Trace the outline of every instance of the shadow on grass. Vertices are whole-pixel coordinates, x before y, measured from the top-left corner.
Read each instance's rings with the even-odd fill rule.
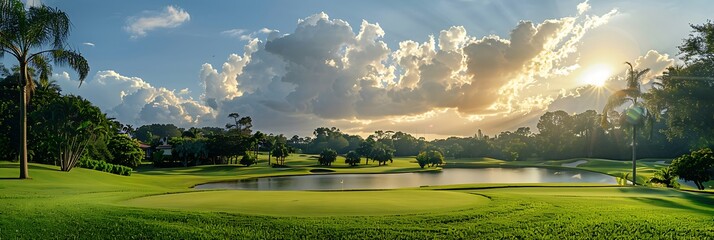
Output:
[[[20,179],[17,177],[0,177],[0,180],[22,180],[24,179]]]
[[[59,168],[60,167],[49,165],[42,165],[30,164],[29,167],[30,170],[35,169],[49,170],[60,171]],[[0,163],[0,168],[17,168],[19,172],[19,163]]]
[[[632,199],[644,203],[660,207],[671,208],[683,209],[703,213],[707,213],[711,214],[714,213],[714,209],[711,209],[711,205],[709,205],[705,202],[711,202],[712,199],[700,201],[703,199],[687,199],[694,205],[709,208],[705,209],[696,207],[689,205],[683,204],[673,201],[662,198],[648,197],[636,197]]]
[[[683,209],[700,212],[714,213],[714,197],[697,193],[684,192],[670,189],[665,189],[643,188],[637,187],[639,188],[618,188],[621,192],[642,194],[646,196],[631,197],[635,200],[652,205],[662,207]],[[681,202],[669,200],[674,199],[681,200]]]
[[[202,165],[200,166],[181,167],[161,168],[148,168],[140,169],[139,173],[147,175],[183,175],[206,174],[217,174],[221,175],[226,174],[236,174],[238,169],[239,170],[247,167],[240,165]]]

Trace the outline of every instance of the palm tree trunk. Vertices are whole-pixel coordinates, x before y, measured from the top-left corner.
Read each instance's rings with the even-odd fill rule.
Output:
[[[588,146],[588,158],[591,158],[593,154],[593,148],[595,137],[596,132],[592,129],[585,130],[588,132],[589,143]]]
[[[29,178],[28,167],[27,131],[27,110],[29,102],[27,100],[28,93],[27,92],[27,82],[26,84],[27,76],[27,68],[25,64],[21,64],[20,69],[20,86],[21,92],[20,121],[21,123],[20,130],[21,128],[20,139],[21,146],[20,151],[20,179],[25,179]]]
[[[632,182],[633,186],[636,186],[636,142],[637,128],[633,123],[632,140],[632,164],[633,180]]]

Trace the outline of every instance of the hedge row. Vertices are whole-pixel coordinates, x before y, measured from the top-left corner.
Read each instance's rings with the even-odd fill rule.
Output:
[[[106,162],[102,160],[102,161],[87,159],[83,159],[78,162],[77,166],[83,168],[92,169],[100,171],[107,172],[119,175],[130,176],[133,169],[125,166],[112,164]]]

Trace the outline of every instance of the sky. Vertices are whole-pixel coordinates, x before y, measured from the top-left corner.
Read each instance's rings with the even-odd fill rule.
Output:
[[[65,68],[55,68],[53,77],[66,93],[83,96],[123,123],[135,126],[154,123],[172,123],[181,127],[223,126],[229,122],[228,114],[233,112],[252,117],[255,131],[307,136],[317,127],[338,127],[344,132],[365,136],[377,130],[403,131],[429,139],[451,136],[472,136],[480,129],[489,136],[525,125],[534,130],[539,117],[547,111],[564,110],[572,114],[591,109],[601,110],[609,92],[620,87],[627,60],[639,68],[652,68],[651,74],[644,79],[648,82],[668,66],[677,63],[678,47],[690,31],[689,23],[702,24],[714,9],[710,1],[512,1],[478,0],[346,1],[161,1],[27,0],[29,5],[43,4],[65,10],[74,24],[68,46],[80,51],[89,62],[92,70],[82,86],[78,88],[77,74]]]

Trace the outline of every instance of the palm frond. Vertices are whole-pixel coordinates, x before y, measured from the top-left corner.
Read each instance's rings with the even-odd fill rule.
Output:
[[[30,66],[40,73],[38,74],[39,78],[39,82],[43,85],[47,85],[49,81],[49,75],[50,75],[52,71],[52,67],[44,56],[40,55],[37,56],[32,58],[30,64]]]
[[[6,53],[10,53],[16,58],[20,58],[22,50],[19,44],[18,46],[20,37],[22,34],[21,28],[27,21],[23,3],[17,0],[2,0],[0,3],[0,58]]]
[[[634,103],[635,101],[634,99],[640,96],[640,92],[639,89],[635,89],[627,88],[628,89],[623,89],[616,91],[609,97],[607,102],[604,107],[602,112],[601,125],[604,129],[609,125],[608,118],[608,113],[616,108],[621,106],[625,104],[625,103],[629,101]]]
[[[641,80],[647,73],[649,73],[650,69],[648,68],[640,70],[634,69],[634,66],[629,62],[625,62],[625,63],[629,68],[627,74],[627,87],[633,89],[639,89]]]
[[[27,29],[26,38],[31,47],[39,47],[46,44],[51,44],[54,48],[59,49],[63,48],[69,34],[71,24],[68,16],[60,10],[42,5],[39,7],[31,7],[28,11],[28,20],[30,23]]]
[[[648,73],[651,71],[649,70],[651,69],[647,68],[635,72],[634,78],[639,82],[641,79],[643,77]]]
[[[609,97],[607,102],[603,110],[604,113],[613,110],[613,109],[623,105],[625,103],[629,101],[633,101],[633,97],[634,98],[639,96],[636,90],[634,89],[622,89],[617,91],[616,91]]]
[[[630,62],[626,61],[623,63],[629,66],[629,71],[632,72],[634,68],[632,64]]]
[[[80,87],[90,70],[90,67],[87,61],[80,53],[70,50],[58,49],[52,50],[52,56],[54,63],[60,66],[67,66],[71,68],[76,71],[79,75]]]

